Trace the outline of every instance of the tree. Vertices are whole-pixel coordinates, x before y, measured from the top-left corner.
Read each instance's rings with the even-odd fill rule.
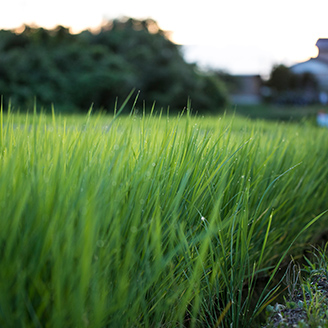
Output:
[[[270,77],[267,83],[267,85],[273,89],[276,92],[286,91],[292,89],[293,87],[294,82],[295,78],[294,74],[291,72],[289,68],[284,65],[275,65],[270,73]]]
[[[0,31],[0,77],[0,92],[6,99],[10,98],[13,105],[20,108],[32,107],[35,97],[39,105],[49,108],[52,102],[56,108],[70,108],[74,110],[87,110],[93,102],[95,108],[103,108],[112,111],[117,97],[123,99],[134,88],[141,90],[139,107],[144,103],[151,105],[155,101],[159,107],[181,110],[186,104],[188,97],[192,98],[193,105],[197,111],[207,110],[218,111],[227,104],[227,95],[219,78],[199,73],[195,65],[186,63],[179,47],[168,39],[168,34],[160,29],[155,21],[150,19],[144,20],[125,19],[111,21],[102,27],[99,33],[94,34],[89,31],[84,31],[76,35],[69,34],[69,29],[59,26],[52,30],[28,27],[20,34],[8,31]]]
[[[295,74],[287,67],[283,65],[277,65],[273,67],[271,72],[270,77],[266,84],[271,90],[271,95],[269,100],[277,103],[288,104],[306,104],[314,102],[317,100],[318,92],[318,84],[316,78],[310,73]]]

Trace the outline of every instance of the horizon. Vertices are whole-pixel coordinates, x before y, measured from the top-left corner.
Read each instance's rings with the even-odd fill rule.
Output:
[[[0,29],[16,29],[24,25],[35,26],[50,29],[60,25],[70,29],[71,33],[78,33],[83,30],[100,28],[104,22],[123,17],[142,19],[150,18],[155,20],[162,30],[170,32],[170,41],[182,46],[186,62],[195,62],[199,67],[225,71],[235,75],[243,74],[268,75],[274,65],[281,64],[288,66],[301,62],[317,56],[318,51],[315,45],[317,39],[327,37],[327,30],[325,24],[325,10],[317,10],[325,5],[325,0],[314,0],[309,7],[306,1],[291,0],[286,4],[284,0],[270,1],[264,4],[259,0],[251,0],[245,4],[242,0],[235,0],[228,3],[222,1],[204,0],[202,6],[188,3],[184,0],[179,2],[171,0],[166,1],[165,8],[149,0],[141,0],[137,3],[127,0],[123,0],[108,7],[111,1],[101,0],[95,0],[91,6],[88,1],[65,0],[59,0],[55,3],[50,1],[32,0],[18,0],[14,3],[10,2],[0,5]]]

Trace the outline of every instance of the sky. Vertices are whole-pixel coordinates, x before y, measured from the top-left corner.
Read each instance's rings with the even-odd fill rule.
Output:
[[[125,16],[141,19],[150,18],[156,20],[162,30],[171,31],[171,40],[181,45],[187,62],[195,62],[201,67],[222,70],[232,74],[260,74],[264,76],[268,75],[273,65],[280,64],[291,65],[317,56],[317,49],[315,45],[318,38],[328,38],[328,27],[327,22],[328,0],[203,0],[199,1],[183,0],[167,0],[163,1],[149,0],[60,0],[53,1],[45,0],[0,0],[0,29],[11,29],[19,27],[23,24],[29,25],[33,24],[47,28],[52,28],[58,25],[69,27],[75,33],[88,28],[95,29],[108,20]]]

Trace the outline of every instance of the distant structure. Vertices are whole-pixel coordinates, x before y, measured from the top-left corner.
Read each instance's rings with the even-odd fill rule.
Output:
[[[318,83],[319,91],[319,98],[322,104],[328,104],[328,38],[321,38],[317,40],[316,45],[319,49],[319,53],[317,57],[309,59],[310,60],[300,63],[299,63],[290,67],[291,71],[295,73],[295,74],[310,73],[315,77]]]
[[[262,81],[260,75],[235,75],[233,76],[236,81],[237,86],[230,92],[230,96],[232,104],[236,105],[240,104],[247,105],[253,105],[261,103],[262,99],[261,94]]]
[[[318,84],[318,88],[314,91],[308,90],[304,91],[304,95],[313,98],[317,99],[323,104],[328,104],[328,38],[319,38],[316,43],[319,51],[318,56],[301,63],[296,64],[290,67],[291,71],[296,74],[300,74],[309,73],[314,76]],[[261,103],[265,90],[261,82],[261,79],[259,75],[234,75],[235,80],[238,82],[233,89],[229,93],[232,104],[247,104],[252,105]]]

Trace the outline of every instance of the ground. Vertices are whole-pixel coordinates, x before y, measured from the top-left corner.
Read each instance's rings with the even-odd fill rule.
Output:
[[[297,281],[294,281],[295,285],[291,283],[289,287],[289,294],[284,304],[279,304],[277,303],[273,306],[268,306],[267,310],[268,316],[267,324],[264,326],[265,328],[282,327],[295,327],[299,328],[308,327],[328,327],[328,291],[327,270],[323,269],[319,270],[313,270],[306,280],[304,280],[299,285]]]

